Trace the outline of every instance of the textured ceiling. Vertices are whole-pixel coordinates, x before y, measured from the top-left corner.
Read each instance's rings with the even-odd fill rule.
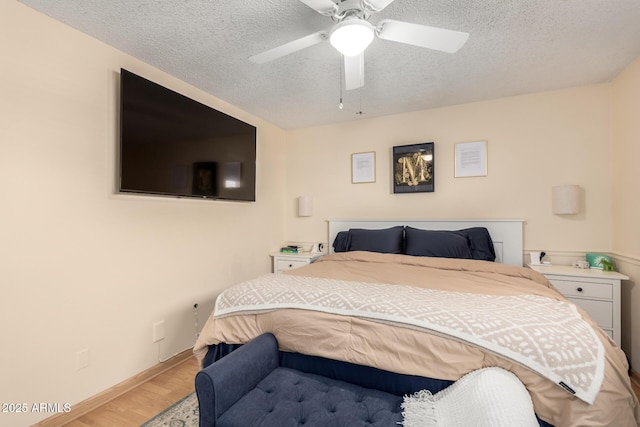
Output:
[[[338,109],[341,75],[341,56],[326,42],[262,65],[251,63],[248,57],[313,32],[330,28],[334,22],[296,0],[183,0],[19,0],[25,4],[150,64],[215,96],[283,128],[289,129],[354,120],[528,93],[609,81],[640,55],[640,0],[397,0],[369,20],[373,23],[388,18],[471,33],[468,42],[454,55],[378,39],[365,51],[365,87],[343,94],[344,109]]]

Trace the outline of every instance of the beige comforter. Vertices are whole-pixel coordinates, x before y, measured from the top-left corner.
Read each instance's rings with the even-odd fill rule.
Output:
[[[243,343],[267,331],[275,333],[282,350],[315,355],[376,367],[395,372],[451,380],[456,380],[468,372],[484,367],[497,366],[514,372],[526,386],[532,397],[536,412],[540,418],[558,427],[569,426],[635,426],[640,424],[640,406],[632,391],[627,373],[627,363],[624,354],[615,344],[583,311],[578,310],[594,328],[605,349],[605,369],[603,383],[594,403],[590,405],[571,395],[554,383],[511,361],[466,343],[395,324],[388,324],[362,318],[295,309],[285,309],[275,311],[217,318],[210,316],[193,351],[201,361],[209,345],[220,343]],[[564,297],[541,275],[529,269],[481,261],[428,258],[358,252],[327,255],[316,263],[287,273],[293,275],[368,282],[407,285],[451,291],[495,295],[538,295],[565,301]]]

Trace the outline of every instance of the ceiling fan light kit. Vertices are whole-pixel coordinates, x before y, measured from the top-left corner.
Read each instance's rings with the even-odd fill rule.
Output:
[[[364,51],[374,39],[375,28],[368,22],[358,18],[354,18],[340,22],[333,27],[329,39],[332,46],[345,56],[353,56],[358,55]]]

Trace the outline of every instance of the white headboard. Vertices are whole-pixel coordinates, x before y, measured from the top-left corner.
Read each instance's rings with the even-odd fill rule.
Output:
[[[523,266],[523,220],[517,219],[473,220],[469,219],[437,220],[411,220],[389,219],[374,220],[370,219],[338,219],[329,221],[329,251],[333,252],[333,242],[338,232],[348,230],[352,228],[375,229],[382,229],[400,225],[408,226],[419,229],[430,230],[456,230],[473,227],[485,227],[491,236],[496,254],[496,262],[519,266]]]

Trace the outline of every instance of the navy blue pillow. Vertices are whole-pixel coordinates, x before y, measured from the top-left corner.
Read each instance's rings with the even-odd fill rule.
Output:
[[[405,251],[406,255],[448,258],[472,259],[472,255],[468,239],[462,234],[450,231],[432,230],[422,230],[406,226],[405,231],[405,240],[406,246]]]
[[[348,233],[348,238],[347,251],[366,251],[384,253],[401,254],[403,251],[403,244],[404,226],[396,226],[390,228],[378,230],[356,229],[350,229]]]
[[[348,239],[349,235],[348,231],[340,231],[342,232],[338,232],[334,240],[333,244],[334,252],[346,252],[348,247],[348,243],[349,241]]]
[[[475,227],[461,230],[457,230],[456,233],[463,235],[468,239],[470,248],[472,254],[472,258],[478,260],[495,261],[496,257],[495,251],[491,237],[487,229],[483,227]]]

